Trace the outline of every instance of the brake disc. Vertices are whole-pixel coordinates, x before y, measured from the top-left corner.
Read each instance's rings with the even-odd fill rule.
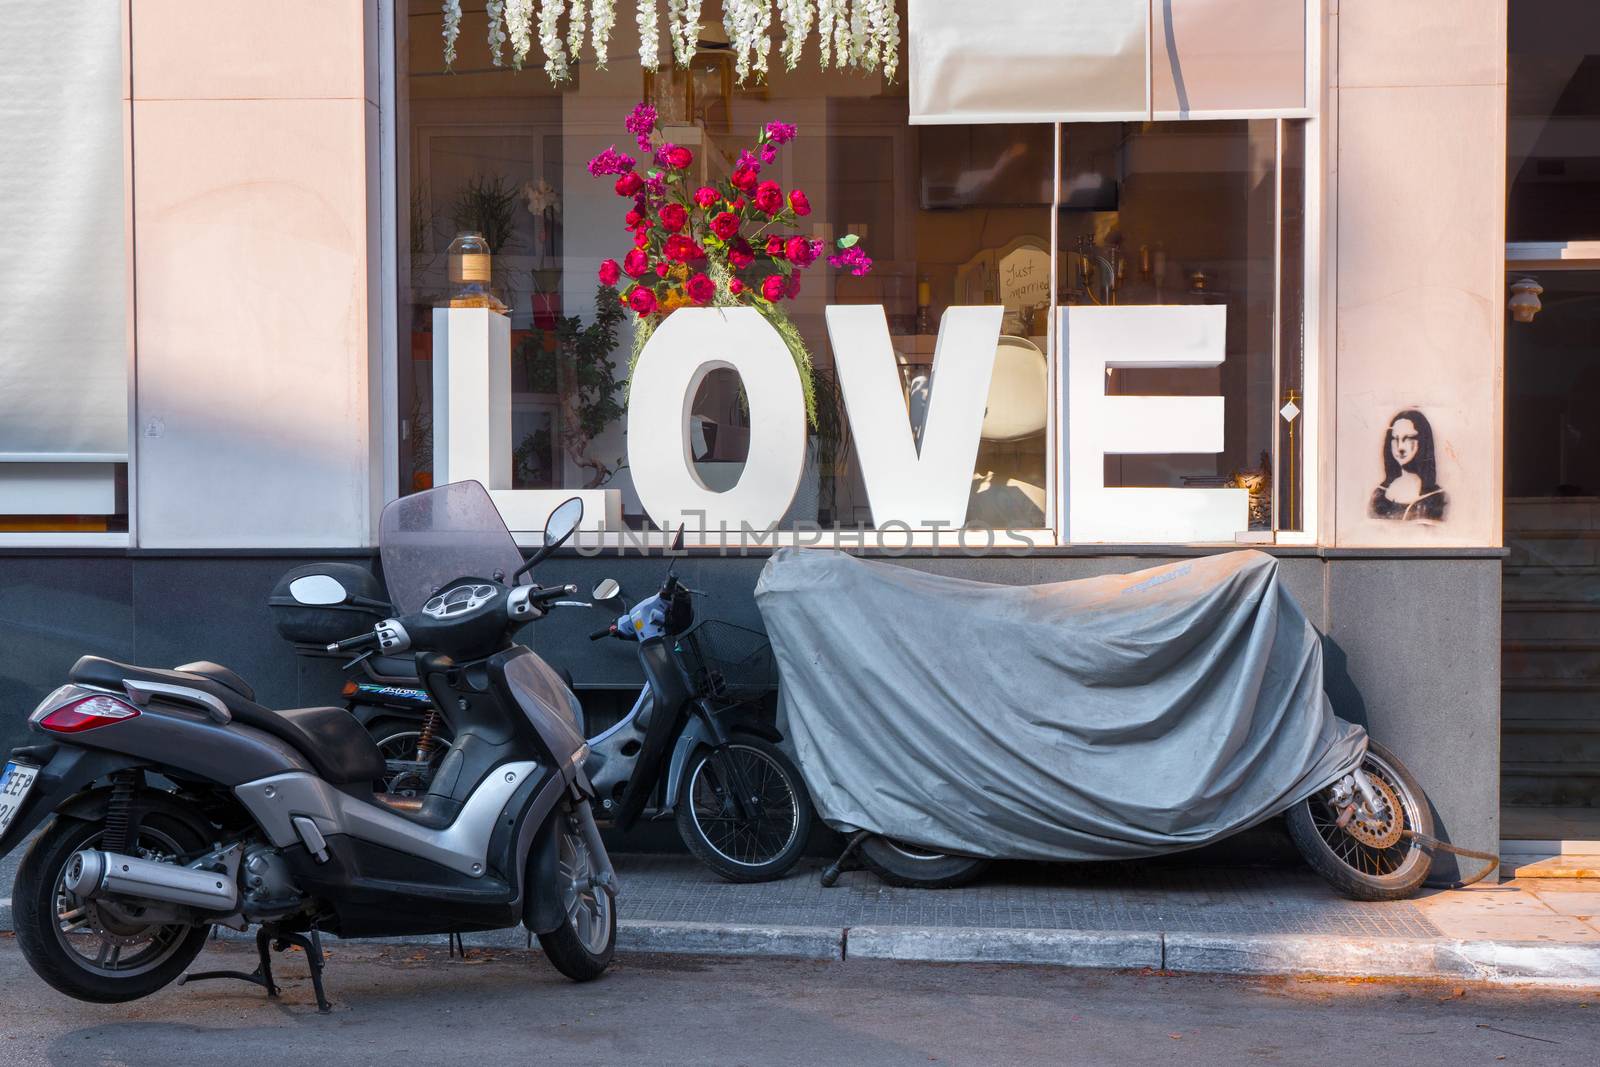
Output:
[[[1346,822],[1343,828],[1345,832],[1364,845],[1378,849],[1387,849],[1400,841],[1404,827],[1404,821],[1400,801],[1392,786],[1381,777],[1369,772],[1367,777],[1380,800],[1383,811],[1373,813],[1362,802],[1353,817]]]

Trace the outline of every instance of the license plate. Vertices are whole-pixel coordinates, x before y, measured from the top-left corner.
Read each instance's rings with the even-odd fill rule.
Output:
[[[4,772],[0,774],[0,837],[4,834],[21,808],[37,777],[39,768],[33,765],[10,762],[5,767]]]

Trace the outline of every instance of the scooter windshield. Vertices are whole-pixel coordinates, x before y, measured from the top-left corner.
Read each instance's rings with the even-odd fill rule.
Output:
[[[511,575],[523,564],[523,557],[486,489],[477,481],[461,481],[397,499],[383,509],[380,526],[380,550],[385,579],[393,610],[398,614],[414,613],[439,591],[461,578],[486,578],[512,584]]]

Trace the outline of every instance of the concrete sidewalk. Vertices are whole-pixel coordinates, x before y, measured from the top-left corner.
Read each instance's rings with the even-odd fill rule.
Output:
[[[1343,900],[1307,869],[1194,867],[1172,862],[1074,865],[1001,864],[978,886],[940,891],[893,889],[866,872],[848,872],[833,890],[818,885],[819,863],[805,863],[785,880],[759,885],[726,884],[686,856],[622,855],[615,858],[623,890],[619,947],[622,951],[744,956],[1014,963],[1206,973],[1411,977],[1600,987],[1600,884],[1571,879],[1483,883],[1462,891],[1428,891],[1410,901],[1370,905]],[[517,930],[465,936],[468,947],[526,945],[526,934]],[[8,896],[14,856],[0,870],[0,900]],[[0,930],[10,926],[10,908],[0,905]]]

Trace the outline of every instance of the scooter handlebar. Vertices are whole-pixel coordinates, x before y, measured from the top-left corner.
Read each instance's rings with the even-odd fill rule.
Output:
[[[369,645],[376,645],[378,640],[376,631],[370,631],[332,643],[326,646],[326,652],[338,652],[351,651]]]
[[[617,629],[614,623],[608,626],[595,631],[588,636],[591,641],[597,641],[617,633]]]

